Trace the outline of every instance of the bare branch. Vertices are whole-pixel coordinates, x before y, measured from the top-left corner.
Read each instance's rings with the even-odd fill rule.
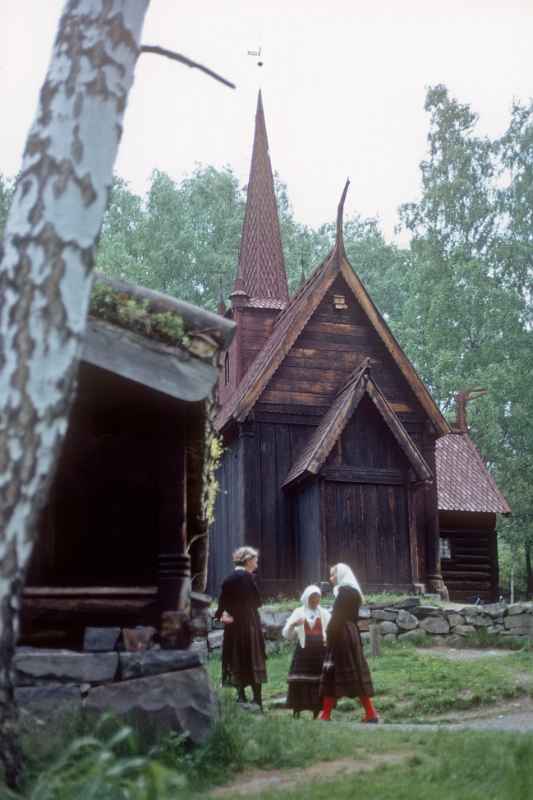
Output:
[[[178,53],[158,46],[142,45],[140,49],[140,52],[157,54],[179,62],[191,68],[196,68],[207,74],[216,80],[233,89],[237,87],[232,83],[208,68]]]

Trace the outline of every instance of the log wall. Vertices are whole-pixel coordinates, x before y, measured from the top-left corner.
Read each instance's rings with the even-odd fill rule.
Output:
[[[495,514],[478,514],[467,512],[440,512],[440,539],[448,539],[451,557],[441,559],[442,574],[450,594],[450,599],[457,602],[474,602],[477,597],[486,603],[498,599],[498,585],[499,581],[497,553],[497,540],[495,528]]]

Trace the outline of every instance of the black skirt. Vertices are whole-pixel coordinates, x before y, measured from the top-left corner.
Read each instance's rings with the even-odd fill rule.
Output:
[[[368,665],[363,651],[363,647],[359,630],[355,622],[348,621],[343,624],[337,641],[328,651],[325,658],[320,685],[320,695],[334,698],[347,697],[353,698],[365,695],[370,697],[374,695],[374,690]]]
[[[250,613],[243,619],[236,619],[233,623],[225,625],[222,652],[222,684],[238,687],[244,687],[267,682],[265,645],[259,617],[257,613]]]
[[[305,710],[317,711],[321,708],[320,687],[320,682],[324,658],[326,651],[321,630],[318,635],[306,633],[305,646],[304,648],[298,643],[294,652],[289,672],[288,679],[287,707],[299,712]]]

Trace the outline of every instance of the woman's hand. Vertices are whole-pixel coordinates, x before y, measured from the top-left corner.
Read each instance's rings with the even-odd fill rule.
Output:
[[[222,616],[221,614],[220,621],[224,624],[230,624],[234,622],[234,618],[227,612],[223,610]]]
[[[301,618],[294,620],[291,624],[291,628],[293,628],[304,624],[305,622],[305,617],[301,617]]]

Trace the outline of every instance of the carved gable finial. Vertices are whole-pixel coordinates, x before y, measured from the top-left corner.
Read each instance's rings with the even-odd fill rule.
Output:
[[[344,254],[343,227],[343,219],[344,205],[350,181],[348,178],[342,193],[338,208],[337,217],[336,242],[337,255]]]
[[[476,388],[478,387],[459,392],[455,394],[456,414],[456,419],[453,427],[457,432],[466,433],[468,432],[468,428],[466,408],[466,404],[470,401],[487,394],[489,390],[482,388]]]

